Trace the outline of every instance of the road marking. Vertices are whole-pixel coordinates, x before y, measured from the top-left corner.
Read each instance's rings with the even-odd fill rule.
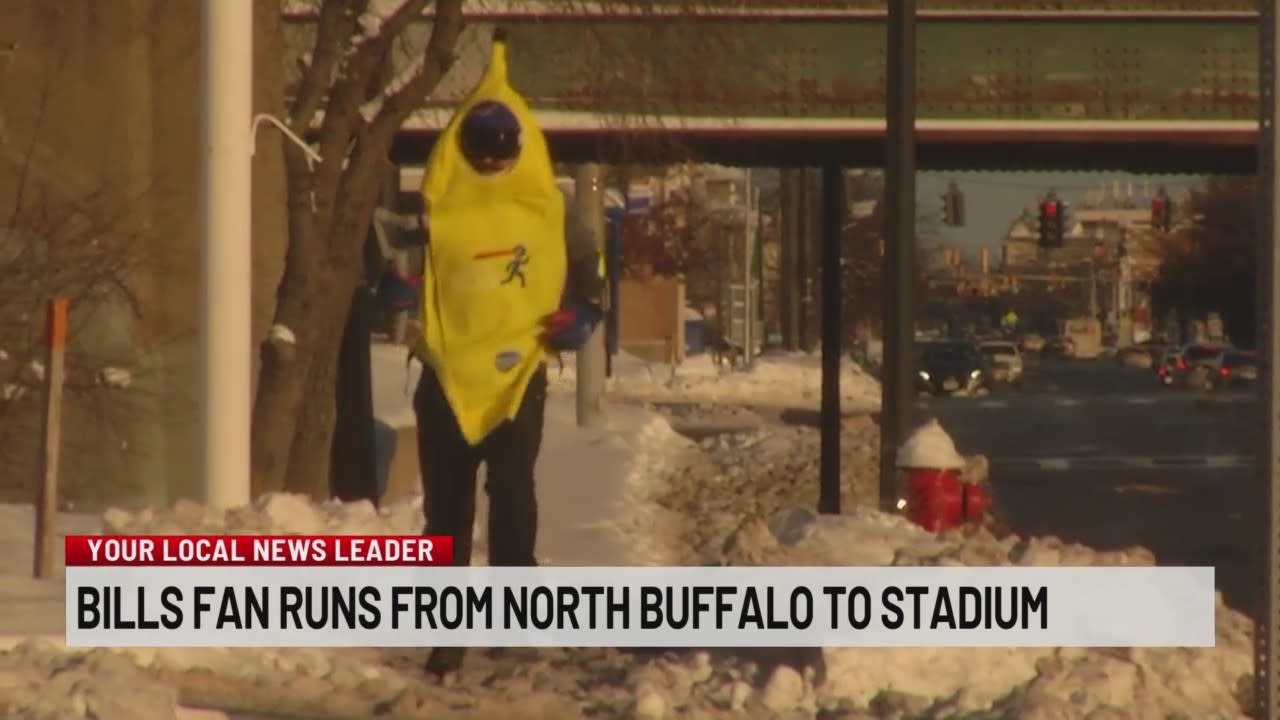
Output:
[[[1124,402],[1128,404],[1141,405],[1151,405],[1157,403],[1157,398],[1150,396],[1133,396],[1124,398]]]
[[[1009,407],[1009,402],[1002,400],[983,400],[978,403],[979,407],[990,408],[1004,408]]]
[[[1080,405],[1080,401],[1073,398],[1056,398],[1053,402],[1054,405],[1058,407],[1071,407]]]
[[[1205,459],[1208,466],[1212,468],[1246,467],[1253,464],[1253,459],[1247,456],[1238,456],[1223,455],[1219,456],[1207,456]]]
[[[1220,470],[1252,467],[1254,460],[1252,456],[1240,455],[1214,455],[1210,456],[1100,456],[1020,458],[1014,457],[989,457],[992,468],[1012,470],[1036,470],[1049,472],[1099,470],[1153,470],[1166,471],[1193,470]]]
[[[1148,468],[1155,467],[1157,463],[1155,458],[1145,457],[1135,457],[1131,458],[1121,458],[1121,461],[1126,465],[1137,468]]]

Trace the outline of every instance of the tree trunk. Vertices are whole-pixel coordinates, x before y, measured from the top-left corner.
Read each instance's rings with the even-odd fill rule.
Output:
[[[317,338],[303,384],[300,413],[297,418],[285,478],[285,488],[288,492],[304,494],[319,502],[330,498],[330,450],[336,419],[336,399],[337,369],[344,326],[349,313],[349,300],[353,291],[352,284],[345,282],[330,288],[325,307],[318,309],[317,316],[327,320],[322,332]]]
[[[297,419],[302,409],[302,400],[310,363],[310,353],[296,342],[288,342],[274,334],[263,344],[260,376],[252,414],[251,481],[251,496],[255,498],[267,493],[283,490]]]

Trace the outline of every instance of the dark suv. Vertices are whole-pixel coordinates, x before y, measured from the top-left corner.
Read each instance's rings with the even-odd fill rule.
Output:
[[[943,342],[925,343],[918,346],[918,358],[916,383],[918,391],[936,395],[975,394],[990,390],[988,367],[984,357],[972,343],[951,341]]]

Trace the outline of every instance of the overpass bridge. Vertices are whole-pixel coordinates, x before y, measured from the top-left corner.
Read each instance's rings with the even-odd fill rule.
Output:
[[[513,81],[531,100],[559,159],[660,159],[683,153],[734,164],[797,165],[839,160],[849,166],[880,166],[883,153],[886,31],[883,5],[858,0],[834,1],[699,3],[682,0],[635,2],[489,2],[468,2],[468,27],[460,43],[458,63],[434,96],[405,124],[394,153],[403,162],[419,162],[455,104],[483,69],[492,28],[500,25],[509,31]],[[1152,172],[1251,172],[1255,166],[1258,86],[1257,18],[1253,3],[1236,0],[1081,0],[1068,10],[1045,9],[1033,0],[942,0],[921,3],[918,22],[918,160],[923,169],[1127,169]],[[309,48],[314,16],[297,8],[286,11],[286,44],[299,56]],[[394,62],[403,68],[420,51],[431,29],[429,14],[411,28]]]

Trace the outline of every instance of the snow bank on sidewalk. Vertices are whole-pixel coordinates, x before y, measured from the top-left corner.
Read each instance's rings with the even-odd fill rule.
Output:
[[[229,510],[213,509],[191,501],[179,501],[169,508],[132,511],[111,508],[103,514],[103,533],[124,535],[145,534],[269,534],[292,535],[318,534],[353,535],[393,534],[408,535],[416,534],[422,530],[422,505],[421,497],[377,509],[368,501],[345,503],[338,501],[314,503],[305,496],[285,493],[277,493],[263,496],[248,506]]]
[[[608,391],[614,396],[634,399],[680,401],[788,407],[817,407],[820,401],[821,381],[821,355],[803,353],[767,354],[756,358],[751,369],[743,371],[717,367],[708,355],[698,355],[677,366],[648,362],[622,352],[613,362],[614,376],[607,381]],[[873,409],[879,407],[880,389],[878,381],[842,358],[841,394],[844,410]],[[553,389],[572,391],[576,381],[575,355],[566,353],[562,370],[553,358],[550,373]]]
[[[1216,622],[1218,636],[1215,648],[1163,649],[1088,649],[998,648],[956,649],[914,648],[828,648],[823,651],[827,679],[817,690],[821,697],[867,706],[886,702],[904,704],[904,711],[918,713],[930,708],[936,718],[993,708],[1000,718],[1052,718],[1097,717],[1149,717],[1240,718],[1237,695],[1252,673],[1252,623],[1243,615],[1224,606],[1219,595]],[[964,529],[934,536],[897,516],[861,509],[845,516],[820,516],[799,507],[745,525],[728,540],[724,562],[739,565],[824,566],[891,565],[1042,566],[1153,566],[1155,557],[1142,547],[1103,552],[1049,538],[995,537],[983,530]]]

